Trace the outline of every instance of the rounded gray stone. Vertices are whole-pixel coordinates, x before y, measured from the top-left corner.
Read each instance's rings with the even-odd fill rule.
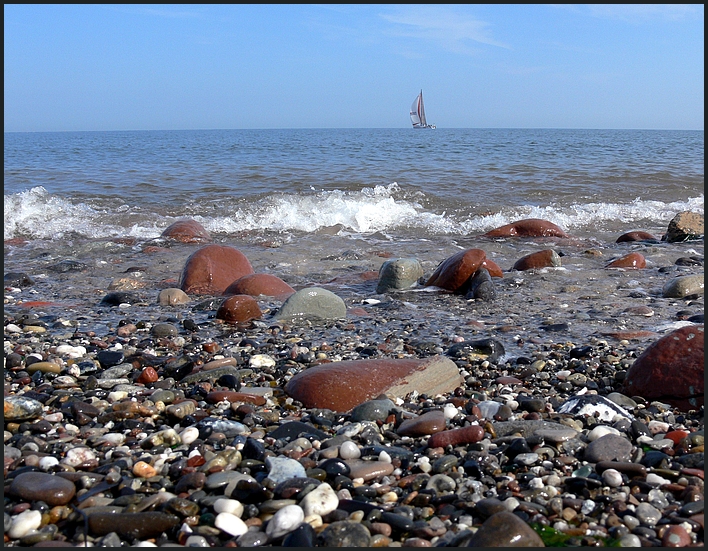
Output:
[[[376,291],[378,293],[384,293],[391,290],[407,289],[416,283],[424,274],[421,263],[416,258],[401,258],[397,259],[390,259],[383,263],[379,270],[379,278]]]
[[[289,297],[284,303],[276,315],[277,320],[290,320],[303,319],[312,321],[317,320],[325,320],[330,319],[334,320],[346,318],[346,306],[343,300],[335,294],[325,289],[317,287],[309,287],[296,292]]]

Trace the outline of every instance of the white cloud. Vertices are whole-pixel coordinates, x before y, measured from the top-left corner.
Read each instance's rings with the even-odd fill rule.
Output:
[[[472,43],[482,44],[511,49],[509,45],[496,41],[492,36],[490,24],[458,10],[442,6],[399,6],[395,12],[379,15],[385,20],[395,25],[394,31],[395,35],[422,39],[438,43],[442,47],[453,52],[470,54],[476,51],[471,47]]]

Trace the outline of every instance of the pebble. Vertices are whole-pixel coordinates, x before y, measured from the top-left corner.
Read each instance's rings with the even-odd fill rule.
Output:
[[[310,492],[300,501],[300,505],[303,510],[304,516],[307,517],[314,515],[324,516],[334,511],[337,507],[339,503],[339,498],[329,483],[322,483]]]
[[[41,501],[51,506],[60,505],[65,505],[70,502],[76,493],[76,486],[70,481],[62,477],[46,473],[38,472],[25,472],[14,477],[9,487],[8,492],[13,495],[17,496],[21,499],[29,501]]]
[[[222,511],[217,514],[214,520],[214,526],[232,536],[237,537],[248,532],[248,527],[244,521],[237,515],[232,512]],[[236,500],[228,500],[232,502]]]
[[[303,521],[305,516],[302,508],[298,505],[292,504],[279,509],[275,514],[268,522],[266,526],[266,534],[273,540],[277,540],[293,530]]]
[[[212,317],[221,300],[204,299],[201,308],[191,300],[147,304],[136,295],[113,296],[132,308],[110,308],[96,300],[80,310],[74,326],[63,318],[31,318],[6,295],[5,414],[5,546],[82,546],[85,531],[80,510],[87,515],[89,546],[197,546],[408,547],[510,546],[510,538],[530,546],[542,546],[532,523],[538,522],[568,539],[567,546],[703,546],[703,411],[666,402],[663,393],[648,397],[623,386],[632,366],[651,341],[685,323],[686,346],[693,349],[692,335],[703,334],[694,317],[702,308],[702,292],[685,299],[659,296],[672,273],[690,273],[691,264],[660,272],[661,252],[642,248],[651,267],[640,270],[604,270],[602,256],[577,255],[570,244],[562,257],[569,270],[494,275],[494,301],[437,292],[403,292],[351,298],[374,293],[375,278],[350,280],[345,318],[283,322],[273,316],[284,299],[259,298],[264,316],[238,329]],[[306,387],[314,401],[305,403],[289,383],[320,372],[334,373],[337,393],[331,403],[325,386]],[[596,276],[586,290],[554,281],[571,273],[580,263],[595,263]],[[577,325],[601,324],[609,330],[578,336]],[[509,301],[509,293],[530,293],[533,286],[534,302]],[[404,370],[383,384],[386,368]],[[45,332],[23,331],[41,325]]]
[[[24,537],[31,532],[38,529],[41,525],[42,519],[42,515],[40,511],[36,510],[26,510],[13,517],[12,522],[7,533],[8,537],[12,539],[19,539]]]

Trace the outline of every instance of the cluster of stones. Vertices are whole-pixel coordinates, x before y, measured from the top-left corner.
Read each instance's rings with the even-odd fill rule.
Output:
[[[71,343],[55,342],[38,320],[5,318],[5,545],[44,546],[259,546],[343,547],[436,546],[460,547],[543,546],[549,534],[571,546],[703,546],[703,457],[704,325],[686,325],[654,341],[639,356],[628,356],[598,340],[587,346],[557,345],[535,358],[508,359],[501,343],[492,339],[453,342],[438,350],[406,350],[402,343],[380,343],[396,352],[385,358],[368,358],[343,344],[332,362],[333,345],[308,345],[288,324],[295,319],[334,323],[347,317],[346,305],[334,293],[315,286],[297,291],[275,275],[255,273],[248,259],[235,248],[208,243],[188,257],[178,287],[161,290],[159,304],[178,305],[199,294],[219,297],[216,319],[241,325],[253,334],[230,344],[186,339],[172,323],[157,323],[148,328],[122,326],[107,338],[76,334]],[[378,275],[378,293],[424,285],[477,300],[494,299],[493,278],[503,278],[503,271],[480,249],[469,249],[447,258],[427,280],[415,258],[385,261]],[[487,233],[486,238],[531,237],[569,238],[561,229],[546,221],[526,220]],[[211,238],[196,222],[184,220],[164,233],[184,243],[206,243]],[[549,249],[517,260],[512,271],[560,266],[560,255]],[[672,221],[664,239],[681,241],[698,236],[695,216]],[[255,297],[264,295],[283,301],[270,324],[245,325],[263,317]],[[702,282],[668,283],[665,297],[702,294]],[[607,268],[642,269],[642,258],[628,256],[622,263],[611,262]],[[150,331],[150,348],[136,346],[138,331]],[[654,239],[640,231],[617,240]],[[121,295],[107,295],[104,304],[120,304]]]

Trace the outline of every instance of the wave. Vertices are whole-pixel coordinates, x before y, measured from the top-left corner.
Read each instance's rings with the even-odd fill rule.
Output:
[[[502,206],[496,209],[473,203],[444,204],[421,192],[406,190],[394,183],[351,191],[333,190],[312,190],[308,193],[268,195],[252,199],[222,200],[211,203],[190,203],[178,208],[171,204],[169,214],[165,213],[163,203],[132,205],[85,195],[80,199],[52,195],[40,186],[18,193],[5,196],[4,238],[59,239],[72,235],[94,238],[129,236],[146,239],[155,238],[169,225],[182,218],[193,218],[214,234],[232,234],[248,231],[302,232],[309,233],[335,225],[352,234],[392,233],[414,231],[420,236],[445,234],[464,235],[483,232],[523,218],[540,218],[548,220],[567,230],[596,230],[605,225],[630,225],[648,221],[663,226],[678,212],[686,210],[703,213],[704,199],[703,194],[682,201],[666,202],[637,198],[628,203],[576,202],[567,204],[525,205]]]

